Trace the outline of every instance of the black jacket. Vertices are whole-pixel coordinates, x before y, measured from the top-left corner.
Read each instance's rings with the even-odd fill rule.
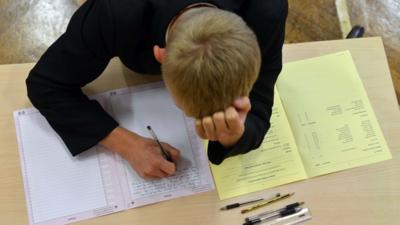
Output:
[[[238,143],[230,149],[225,149],[217,142],[210,142],[208,149],[208,156],[212,163],[219,164],[227,157],[247,152],[258,147],[261,143],[270,125],[269,121],[273,102],[273,90],[275,82],[282,67],[282,47],[284,39],[284,31],[288,8],[286,0],[215,0],[211,1],[187,0],[88,0],[73,16],[65,33],[54,43],[50,46],[30,73],[26,81],[28,89],[28,95],[34,106],[42,113],[54,130],[58,133],[74,156],[86,150],[95,145],[109,134],[118,124],[112,117],[105,112],[98,102],[89,99],[82,93],[81,88],[98,77],[106,67],[112,57],[119,57],[126,66],[134,71],[146,74],[161,74],[161,67],[154,57],[152,51],[153,45],[165,46],[165,32],[170,21],[181,10],[191,4],[198,2],[209,2],[222,9],[230,11],[240,15],[253,30],[257,36],[262,53],[262,65],[260,75],[251,92],[250,97],[252,108],[245,123],[245,133]]]

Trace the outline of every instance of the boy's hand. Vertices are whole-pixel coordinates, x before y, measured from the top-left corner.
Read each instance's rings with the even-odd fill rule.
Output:
[[[234,101],[233,105],[222,111],[214,113],[212,116],[205,117],[201,119],[196,119],[196,131],[199,136],[204,139],[208,139],[212,141],[219,141],[225,148],[230,147],[237,143],[242,136],[245,128],[244,123],[246,119],[247,113],[251,110],[251,105],[250,101],[248,97],[242,97]]]
[[[176,163],[179,157],[179,151],[170,145],[165,143],[160,142],[165,151],[169,152],[174,162],[167,161],[162,155],[159,147],[157,143],[152,139],[142,138],[139,142],[135,147],[135,151],[132,147],[131,151],[128,151],[121,155],[127,160],[138,174],[140,176],[144,178],[162,178],[170,176],[174,174],[176,170]]]
[[[146,179],[162,178],[170,176],[174,174],[176,170],[176,163],[178,160],[180,155],[179,151],[170,145],[165,143],[161,143],[164,149],[169,152],[173,161],[172,163],[163,158],[158,144],[152,139],[144,138],[121,127],[117,127],[104,139],[100,143],[107,148],[119,154],[130,163],[130,164],[139,176]]]

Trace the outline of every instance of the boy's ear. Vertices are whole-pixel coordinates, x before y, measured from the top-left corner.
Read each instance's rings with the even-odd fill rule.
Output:
[[[165,48],[161,48],[157,45],[156,44],[153,48],[154,57],[155,57],[157,61],[161,64],[163,63],[165,56],[166,49]]]

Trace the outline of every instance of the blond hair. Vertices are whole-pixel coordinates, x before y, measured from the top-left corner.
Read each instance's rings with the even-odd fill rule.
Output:
[[[163,77],[167,87],[188,115],[198,118],[211,115],[230,106],[237,97],[248,96],[251,89],[258,76],[260,68],[261,58],[258,42],[254,33],[238,15],[227,11],[214,8],[196,8],[188,11],[180,16],[169,35],[166,46],[166,57],[162,65]]]

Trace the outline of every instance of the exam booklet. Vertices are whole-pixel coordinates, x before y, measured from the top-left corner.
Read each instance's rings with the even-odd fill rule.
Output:
[[[15,121],[24,186],[30,224],[35,225],[65,224],[141,206],[196,193],[212,190],[214,186],[202,140],[198,138],[195,132],[193,120],[186,117],[176,106],[162,83],[154,83],[141,86],[110,91],[99,95],[93,96],[122,126],[143,136],[152,138],[146,127],[150,124],[160,141],[168,143],[181,151],[181,158],[177,166],[177,171],[173,176],[159,180],[145,180],[139,177],[125,160],[98,145],[76,157],[72,157],[60,138],[53,130],[42,115],[35,108],[25,109],[14,112]]]
[[[352,59],[349,51],[323,56],[285,64],[276,84],[273,110],[270,122],[271,126],[260,148],[249,153],[226,159],[220,166],[212,165],[212,171],[220,198],[225,199],[304,179],[390,159],[391,155]]]

